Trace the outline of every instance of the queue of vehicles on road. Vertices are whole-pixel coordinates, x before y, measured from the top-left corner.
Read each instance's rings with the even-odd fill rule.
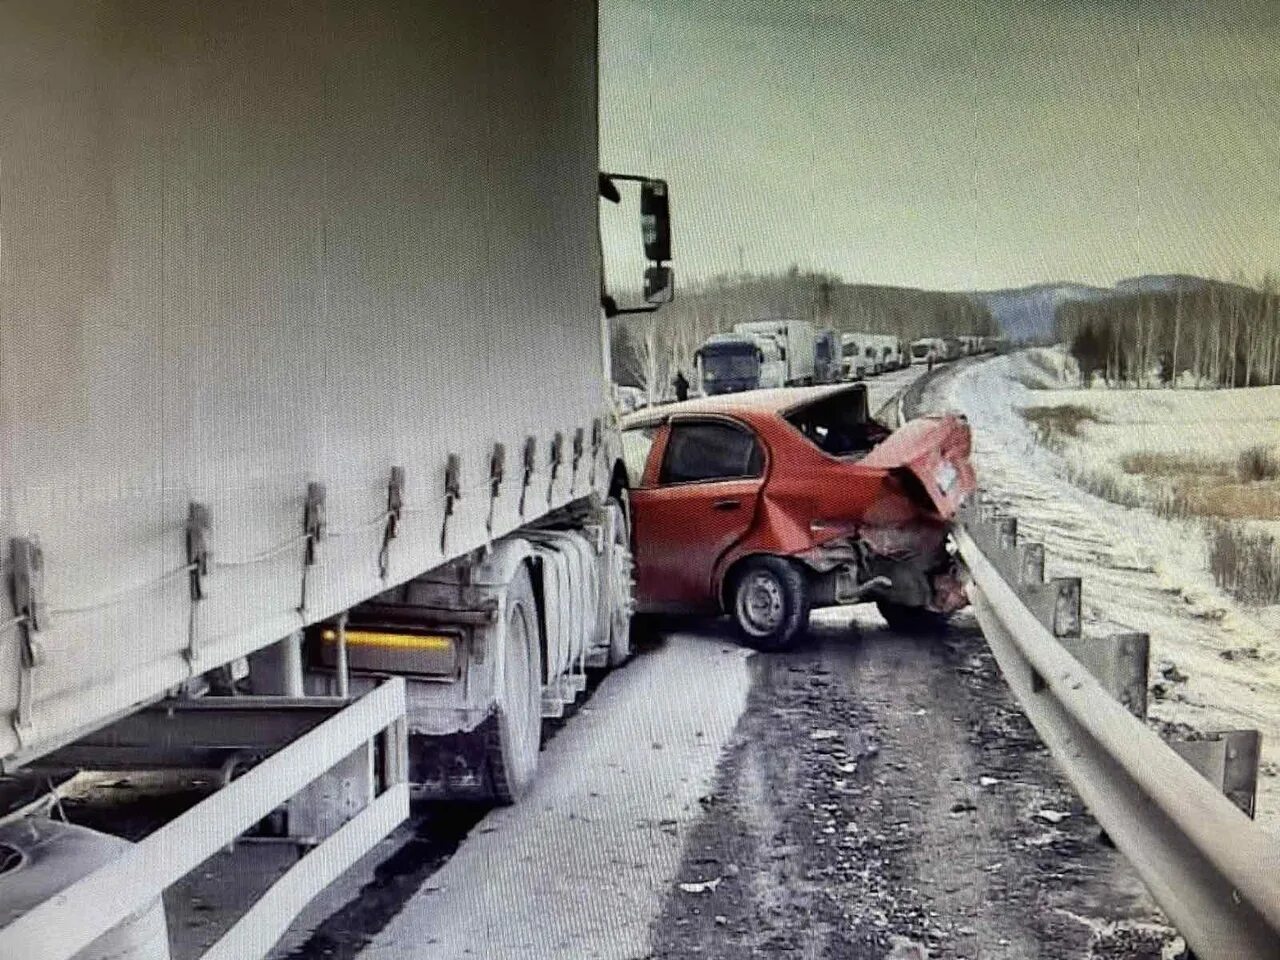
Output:
[[[1000,338],[974,335],[922,338],[909,343],[896,335],[867,332],[840,332],[832,328],[819,329],[810,321],[777,319],[736,323],[729,331],[712,334],[695,353],[696,385],[704,396],[792,386],[808,386],[861,380],[920,363],[937,363],[996,350]]]

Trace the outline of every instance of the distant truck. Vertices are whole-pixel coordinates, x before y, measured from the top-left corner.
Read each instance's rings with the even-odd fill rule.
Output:
[[[703,393],[713,395],[784,386],[786,372],[779,345],[773,337],[753,334],[732,332],[714,334],[694,353]]]
[[[859,380],[864,378],[868,372],[867,361],[863,353],[863,347],[858,334],[845,333],[841,335],[841,365],[843,380]]]
[[[811,385],[815,379],[814,365],[816,332],[812,323],[801,320],[762,320],[734,324],[733,333],[753,335],[762,338],[770,338],[777,343],[784,368],[784,385]]]
[[[867,346],[868,355],[873,361],[878,372],[892,371],[906,365],[903,346],[897,336],[886,334],[864,334],[863,338]]]
[[[818,332],[815,342],[815,369],[814,376],[815,382],[826,384],[839,382],[842,378],[842,362],[840,334],[835,329],[827,328]]]
[[[908,346],[899,337],[892,337],[887,348],[886,359],[889,369],[901,369],[910,365]]]
[[[911,357],[910,362],[916,364],[935,363],[945,359],[945,344],[941,338],[921,338],[912,342],[910,352]]]
[[[846,379],[857,379],[862,376],[874,375],[906,365],[905,350],[900,340],[894,335],[860,332],[844,334],[842,338],[842,351]],[[852,362],[852,358],[857,358],[857,362]]]

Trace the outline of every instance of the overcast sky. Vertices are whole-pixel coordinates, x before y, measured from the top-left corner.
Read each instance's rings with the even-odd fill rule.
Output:
[[[604,168],[666,175],[672,184],[677,267],[684,279],[745,269],[764,271],[792,264],[834,271],[849,280],[953,289],[990,288],[1066,278],[1104,284],[1141,273],[1183,271],[1222,276],[1280,270],[1280,0],[602,0],[600,15],[602,154]]]

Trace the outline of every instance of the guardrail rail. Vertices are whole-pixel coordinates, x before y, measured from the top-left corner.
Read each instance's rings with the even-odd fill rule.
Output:
[[[1255,730],[1235,730],[1204,734],[1184,741],[1167,741],[1146,724],[1149,637],[1138,632],[1095,638],[1082,632],[1080,578],[1045,579],[1043,545],[1019,542],[1017,520],[976,499],[963,509],[954,537],[971,577],[970,596],[983,632],[1007,682],[1037,732],[1109,838],[1130,861],[1162,909],[1199,959],[1280,958],[1280,842],[1253,822],[1260,738]]]

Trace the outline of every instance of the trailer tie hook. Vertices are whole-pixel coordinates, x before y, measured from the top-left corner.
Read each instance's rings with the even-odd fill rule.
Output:
[[[389,553],[391,541],[397,538],[403,510],[404,498],[405,472],[403,466],[392,466],[388,484],[387,515],[383,538],[378,557],[380,579],[386,580],[389,570]]]
[[[559,469],[564,459],[564,437],[562,432],[558,431],[553,436],[550,453],[550,475],[547,494],[547,504],[551,505],[553,501],[555,483]]]
[[[445,507],[440,540],[440,547],[442,554],[446,551],[449,522],[454,510],[456,501],[461,498],[462,494],[460,478],[460,457],[452,452],[447,458],[445,474]]]
[[[297,612],[304,615],[307,608],[309,569],[318,562],[318,545],[325,535],[326,521],[325,511],[326,493],[325,484],[318,482],[309,482],[307,486],[303,520],[304,552],[300,600]]]
[[[569,490],[570,494],[574,493],[581,460],[585,449],[584,440],[584,431],[581,426],[575,429],[572,441],[571,480]]]
[[[16,732],[21,743],[29,743],[34,737],[35,669],[45,662],[45,649],[38,635],[44,624],[45,610],[43,598],[43,551],[36,539],[14,538],[10,543],[12,569],[11,578],[12,600],[16,616],[13,622],[18,628],[21,647],[21,653],[17,710],[14,718]]]
[[[211,511],[205,503],[191,502],[189,506],[188,517],[185,530],[187,567],[189,571],[189,585],[190,599],[194,603],[205,599],[205,579],[209,574],[211,563],[211,557],[208,543],[211,529]]]
[[[492,536],[495,507],[505,475],[505,446],[501,443],[495,443],[490,460],[490,496],[486,528],[488,534]]]
[[[589,485],[590,489],[595,489],[597,469],[602,440],[602,423],[599,417],[593,419],[591,433],[591,460],[589,474]]]
[[[535,470],[536,450],[536,438],[532,436],[526,436],[523,452],[523,474],[521,492],[519,504],[519,514],[522,519],[525,513],[526,496]]]

